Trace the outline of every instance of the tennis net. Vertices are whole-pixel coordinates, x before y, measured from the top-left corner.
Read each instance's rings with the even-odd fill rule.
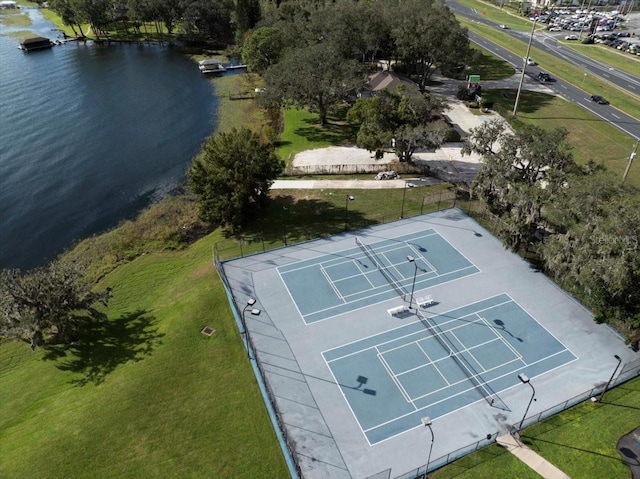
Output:
[[[475,387],[490,405],[504,410],[508,410],[508,408],[491,388],[479,378],[479,374],[468,361],[460,352],[453,343],[435,323],[431,321],[419,310],[417,310],[418,316],[433,336],[437,339],[466,375]]]
[[[403,290],[401,285],[395,280],[387,270],[387,269],[377,258],[371,247],[367,245],[360,241],[358,237],[355,237],[355,242],[362,250],[368,258],[372,261],[375,266],[385,278],[392,287],[400,297],[404,300],[407,292]]]

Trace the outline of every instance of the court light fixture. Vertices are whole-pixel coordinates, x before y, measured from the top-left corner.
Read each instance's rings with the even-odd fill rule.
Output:
[[[256,304],[256,298],[249,298],[246,302],[246,304],[242,311],[241,317],[241,321],[243,329],[241,333],[245,338],[247,353],[249,359],[251,358],[249,349],[249,345],[248,330],[246,326],[246,319],[245,315],[247,310]],[[261,311],[256,308],[252,308],[250,312],[253,315],[259,315]]]
[[[349,201],[353,201],[355,200],[355,196],[351,195],[346,195],[345,202],[345,225],[344,232],[348,231],[348,205]]]
[[[600,396],[598,397],[597,402],[601,402],[604,395],[607,391],[617,371],[621,364],[622,360],[618,355],[614,355],[614,357],[617,361],[616,367],[615,368],[611,376],[605,386]]]
[[[536,394],[534,386],[531,384],[530,379],[525,373],[521,373],[517,375],[519,379],[523,384],[528,384],[532,390],[532,395],[529,402],[522,419],[517,430],[519,432],[522,428],[528,412],[530,407],[532,403],[535,399],[535,394]]]
[[[410,300],[409,309],[412,309],[413,303],[413,299],[418,268],[418,267],[417,263],[414,257],[410,255],[405,256],[410,264],[411,262],[414,266],[414,273],[413,277],[411,293]]]
[[[434,435],[433,430],[431,426],[432,422],[431,418],[427,416],[421,419],[424,426],[429,428],[429,430],[431,434],[431,438],[429,450],[426,467],[425,469],[425,473],[424,477],[428,479],[428,474],[430,462],[434,441]]]

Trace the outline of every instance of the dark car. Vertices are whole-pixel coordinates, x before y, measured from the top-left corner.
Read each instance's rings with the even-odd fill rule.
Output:
[[[599,95],[592,95],[590,99],[598,104],[604,105],[608,105],[609,103],[606,99]]]
[[[551,82],[555,81],[555,79],[551,77],[548,73],[544,72],[540,72],[536,77],[537,80],[544,83],[547,82]]]

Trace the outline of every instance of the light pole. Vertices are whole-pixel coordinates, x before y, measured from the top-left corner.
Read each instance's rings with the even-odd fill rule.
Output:
[[[513,115],[516,116],[520,96],[525,76],[526,68],[529,57],[531,46],[532,41],[537,20],[537,15],[534,19],[530,35],[526,52],[526,55],[524,59],[524,63],[517,93],[516,97],[513,111]]]
[[[355,197],[351,195],[346,195],[345,202],[345,232],[348,231],[348,205],[349,201],[351,201],[355,200]]]
[[[532,395],[528,405],[518,428],[518,432],[522,429],[525,418],[531,405],[534,400],[535,396],[535,389],[531,383],[530,384],[530,379],[523,373],[519,373],[518,377],[522,383],[528,384],[531,387],[532,391]]]
[[[618,361],[616,366],[602,393],[601,394],[598,399],[598,402],[602,402],[602,399],[604,395],[608,389],[617,371],[620,366],[622,361],[620,357],[618,355],[614,355],[614,358]]]
[[[622,181],[623,185],[625,181],[629,172],[631,165],[637,153],[638,147],[640,140],[636,142],[634,148],[629,158],[627,166],[623,175]]]
[[[286,224],[287,220],[286,213],[288,212],[288,208],[284,206],[282,207],[283,211],[282,220],[283,227],[283,231],[284,245],[287,246],[287,229]]]
[[[434,434],[431,426],[432,424],[430,417],[423,417],[421,422],[425,425],[424,426],[428,427],[431,434],[431,438],[428,457],[426,466],[425,471],[425,479],[428,478],[428,475],[430,460],[432,452],[434,440]]]
[[[412,309],[414,291],[418,268],[417,264],[414,257],[413,257],[409,255],[405,258],[407,258],[408,262],[413,263],[414,267],[414,272],[412,286],[411,292],[409,309]]]
[[[247,303],[243,309],[241,317],[242,322],[243,330],[242,334],[244,335],[248,358],[251,359],[250,353],[249,346],[248,330],[246,326],[246,321],[245,314],[248,308],[252,307],[257,301],[253,298],[247,299]],[[253,315],[257,316],[261,313],[261,309],[254,308],[249,312]]]

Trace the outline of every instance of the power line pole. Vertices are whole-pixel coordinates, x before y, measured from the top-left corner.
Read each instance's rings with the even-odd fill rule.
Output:
[[[635,157],[637,153],[638,147],[640,140],[637,140],[635,144],[634,148],[629,158],[627,166],[623,175],[622,181],[623,185],[625,181],[629,172],[632,162]]]
[[[521,92],[524,81],[526,70],[526,68],[529,57],[532,41],[537,20],[537,15],[534,19],[529,39],[525,57],[518,89],[516,97],[513,111],[513,115],[516,116],[517,112],[518,105]]]

